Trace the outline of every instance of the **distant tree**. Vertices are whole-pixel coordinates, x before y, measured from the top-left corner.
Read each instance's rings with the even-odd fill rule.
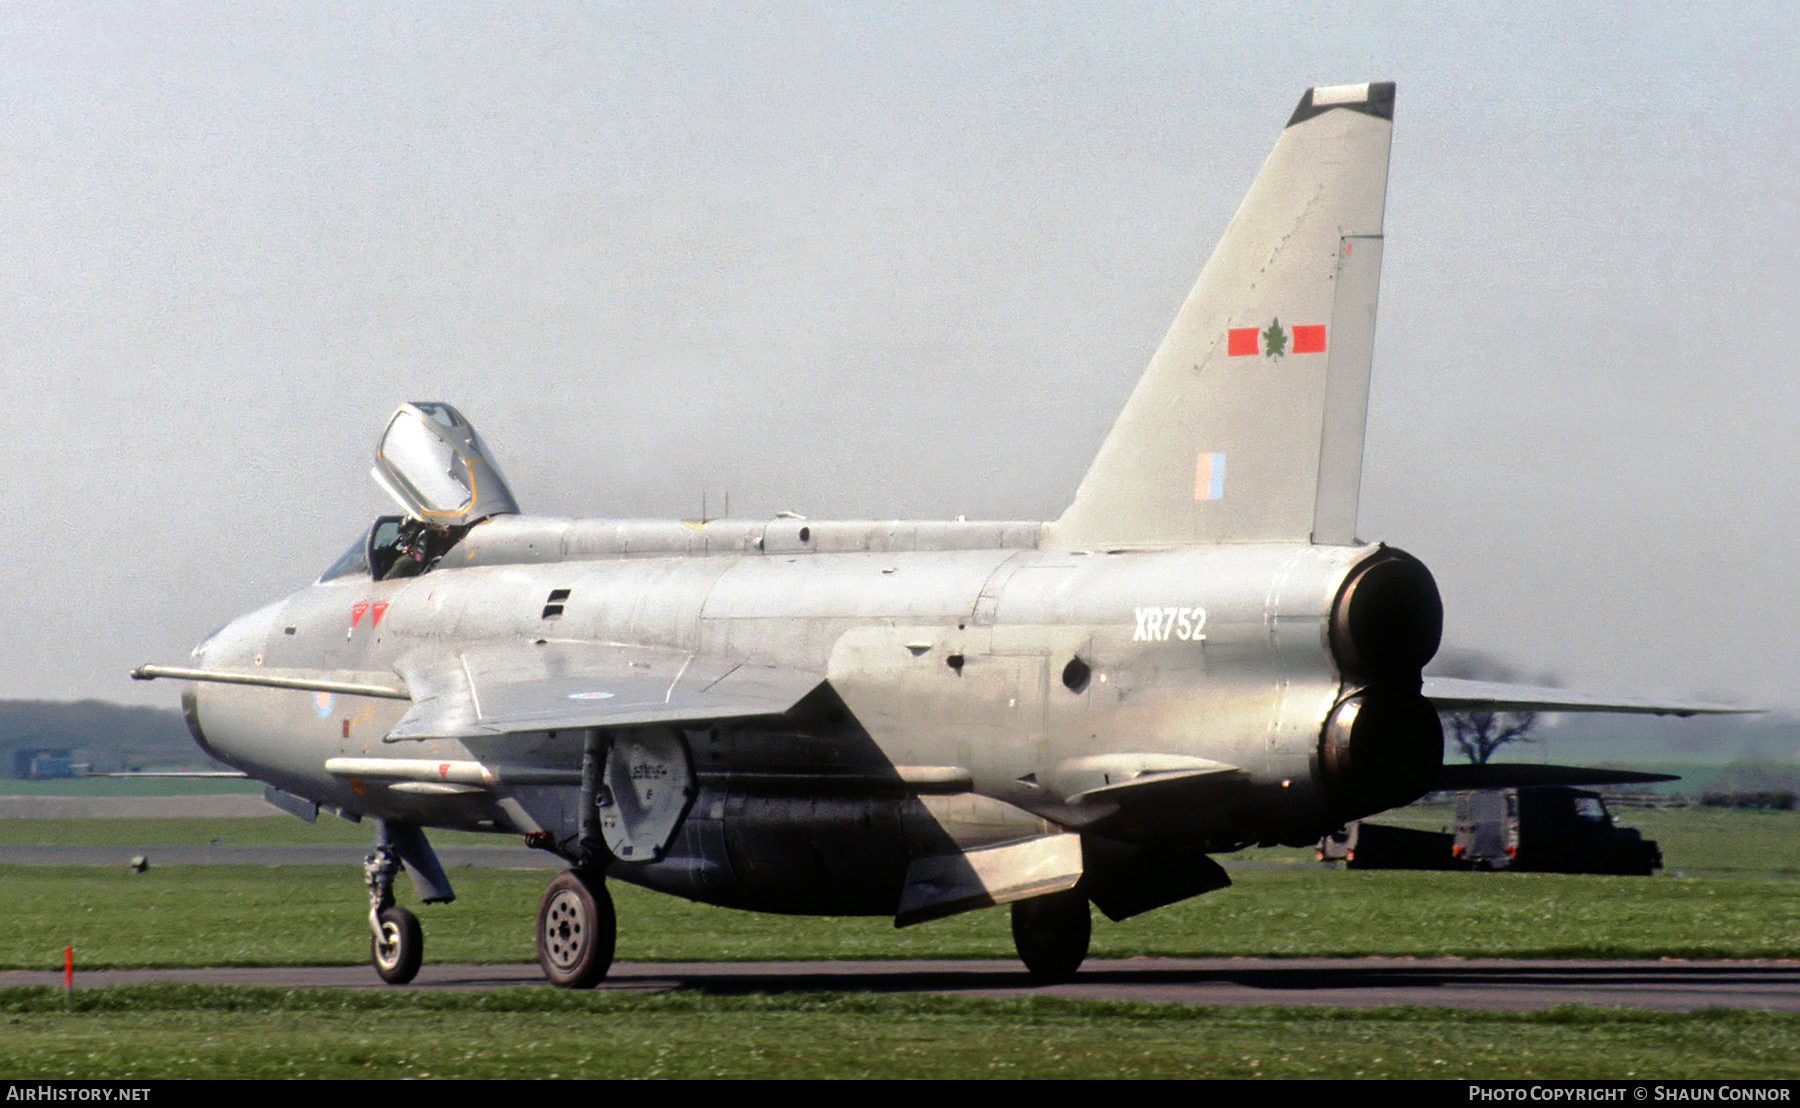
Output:
[[[1520,712],[1466,711],[1442,713],[1446,738],[1452,741],[1470,763],[1486,764],[1497,750],[1505,745],[1530,741],[1537,713],[1529,711]]]
[[[136,707],[94,700],[69,701],[0,700],[0,775],[16,770],[18,751],[44,747],[69,749],[75,761],[88,763],[100,771],[140,766],[160,768],[199,768],[209,766],[209,759],[193,742],[180,711],[163,708]]]
[[[1446,738],[1472,764],[1487,764],[1497,750],[1507,745],[1531,741],[1537,717],[1537,712],[1459,710],[1440,713]],[[1478,681],[1515,682],[1520,679],[1517,671],[1493,656],[1477,651],[1450,650],[1441,653],[1431,668],[1436,675]],[[1550,684],[1555,679],[1546,675],[1539,683]]]

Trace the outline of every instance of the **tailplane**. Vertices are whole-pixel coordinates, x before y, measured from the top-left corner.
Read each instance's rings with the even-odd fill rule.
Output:
[[[1380,268],[1394,85],[1378,83],[1308,90],[1080,485],[1073,502],[1045,536],[1058,547],[1111,548],[1209,542],[1287,541],[1341,544],[1353,543]]]

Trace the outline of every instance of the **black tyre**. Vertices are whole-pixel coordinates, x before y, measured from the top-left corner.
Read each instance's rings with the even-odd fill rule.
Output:
[[[387,983],[397,985],[408,983],[417,975],[422,963],[424,941],[420,923],[413,913],[403,907],[389,906],[378,913],[378,933],[371,938],[371,960],[379,976]]]
[[[1073,979],[1088,953],[1092,928],[1088,900],[1080,890],[1070,890],[1012,903],[1011,924],[1016,950],[1034,981],[1040,984],[1055,984]]]
[[[588,877],[575,869],[561,874],[550,883],[541,902],[537,919],[536,940],[540,963],[549,981],[560,988],[590,989],[605,977],[612,963],[616,938],[616,921],[613,904],[603,880]]]

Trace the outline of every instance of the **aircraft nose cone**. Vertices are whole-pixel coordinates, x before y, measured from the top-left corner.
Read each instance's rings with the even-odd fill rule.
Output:
[[[190,684],[182,690],[181,701],[183,716],[190,735],[201,750],[214,760],[227,764],[234,764],[224,751],[220,750],[205,734],[198,709],[196,685]]]
[[[286,602],[282,601],[264,607],[235,619],[215,631],[195,646],[191,655],[198,668],[243,670],[260,666],[267,641]]]
[[[249,671],[262,666],[265,644],[285,602],[277,602],[238,618],[215,631],[196,645],[191,654],[194,667],[204,670]],[[208,756],[226,764],[243,769],[242,759],[234,758],[232,736],[238,729],[219,719],[218,700],[214,698],[211,709],[202,711],[202,685],[190,683],[183,687],[181,698],[184,719],[190,734],[197,744]],[[212,718],[212,727],[202,722]],[[215,694],[222,686],[212,685]]]

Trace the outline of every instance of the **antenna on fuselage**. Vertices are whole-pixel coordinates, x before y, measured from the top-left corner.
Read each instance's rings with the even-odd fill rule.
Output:
[[[698,522],[704,524],[711,521],[709,517],[705,490],[703,488],[701,498],[701,508]],[[725,494],[723,513],[719,518],[730,518],[730,495],[728,490]]]

